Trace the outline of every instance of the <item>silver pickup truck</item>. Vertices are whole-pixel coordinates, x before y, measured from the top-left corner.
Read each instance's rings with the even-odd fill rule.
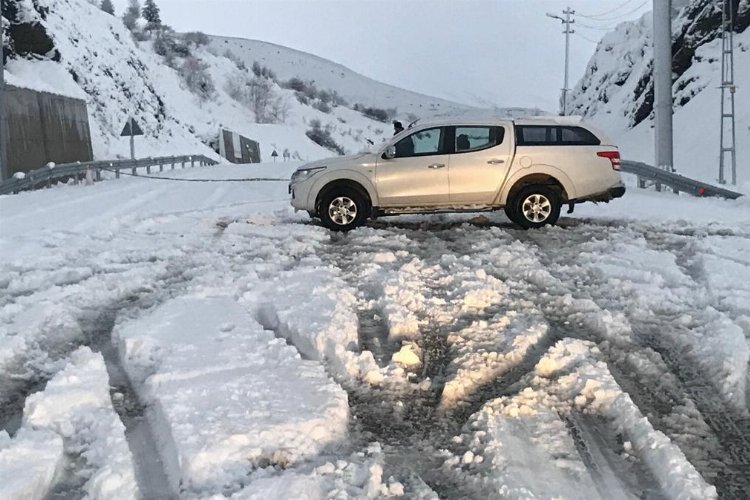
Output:
[[[557,222],[563,204],[568,204],[571,212],[576,203],[588,201],[606,201],[623,196],[625,189],[619,174],[620,156],[618,149],[603,136],[580,124],[565,123],[554,119],[530,119],[513,121],[457,121],[421,124],[400,133],[371,153],[326,159],[304,165],[293,174],[289,188],[294,209],[306,211],[330,229],[344,231],[360,226],[369,218],[396,214],[504,210],[513,222],[524,228],[535,228]]]

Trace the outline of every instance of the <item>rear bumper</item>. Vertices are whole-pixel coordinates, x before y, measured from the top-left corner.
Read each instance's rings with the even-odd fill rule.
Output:
[[[580,198],[570,201],[574,203],[581,203],[589,201],[596,202],[608,202],[614,199],[623,197],[626,191],[626,187],[621,182],[609,188],[607,191]]]
[[[620,186],[616,186],[609,189],[608,193],[611,199],[614,199],[623,197],[626,191],[626,187],[623,185],[618,185]]]

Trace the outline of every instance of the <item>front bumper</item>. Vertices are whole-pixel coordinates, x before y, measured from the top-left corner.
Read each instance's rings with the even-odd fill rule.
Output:
[[[303,210],[309,211],[310,207],[307,206],[307,202],[309,193],[309,186],[306,186],[304,182],[298,182],[296,183],[290,183],[288,187],[288,192],[290,196],[290,202],[292,206],[296,211]]]

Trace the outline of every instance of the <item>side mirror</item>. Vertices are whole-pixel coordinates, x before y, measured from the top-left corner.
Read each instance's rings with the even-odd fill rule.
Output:
[[[385,151],[382,156],[386,159],[392,159],[396,157],[396,150],[395,146],[389,146]]]

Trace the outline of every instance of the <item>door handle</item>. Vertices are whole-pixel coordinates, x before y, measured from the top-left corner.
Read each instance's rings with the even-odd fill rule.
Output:
[[[489,164],[495,165],[498,164],[504,164],[505,162],[504,160],[498,159],[493,159],[486,162]]]
[[[445,164],[439,163],[436,163],[428,165],[428,168],[433,169],[437,169],[444,168],[445,166]]]

